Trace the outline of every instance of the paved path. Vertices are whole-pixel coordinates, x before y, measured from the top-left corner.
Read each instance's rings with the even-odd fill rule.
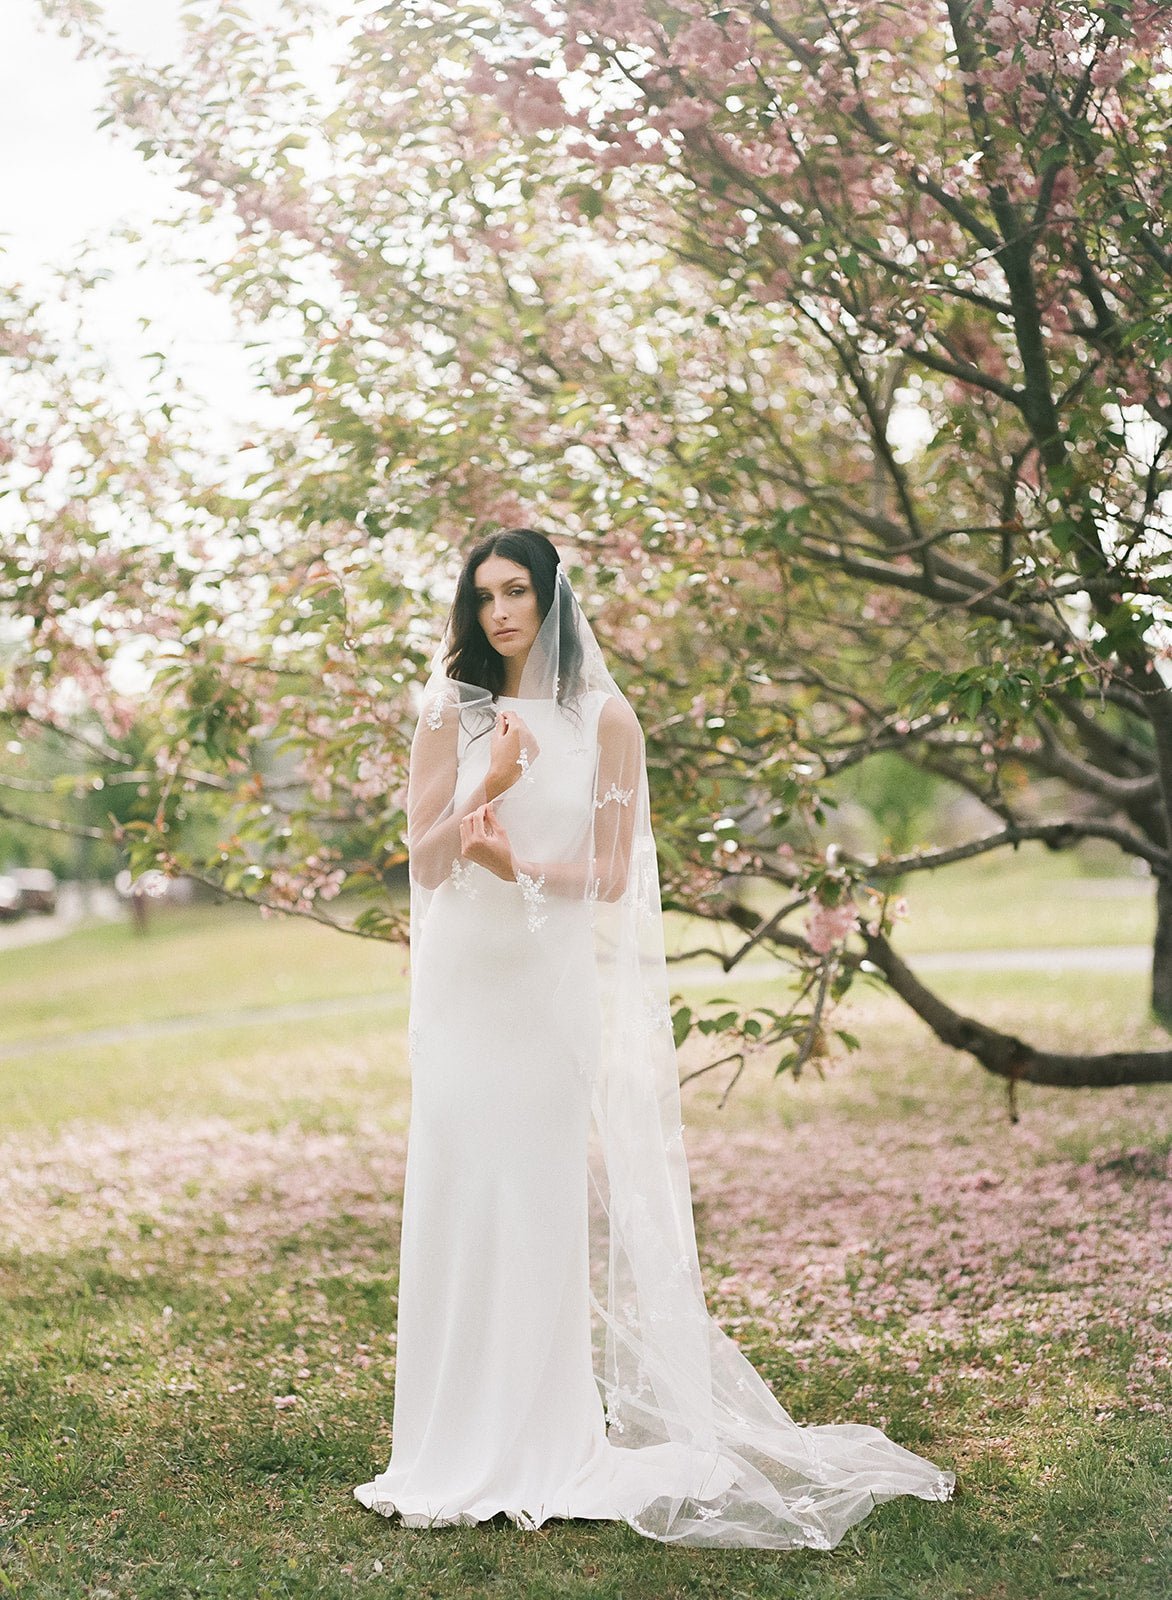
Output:
[[[84,885],[67,882],[60,885],[57,911],[50,915],[31,913],[9,923],[0,924],[0,952],[53,941],[65,937],[81,927],[96,923],[122,919],[126,914],[124,905],[112,889],[103,885]]]
[[[215,1011],[110,1025],[81,1032],[65,1032],[0,1044],[0,1063],[8,1060],[81,1047],[99,1046],[201,1031],[305,1021],[325,1016],[375,1012],[402,1005],[402,994],[369,994]]]
[[[1101,973],[1135,972],[1149,969],[1153,951],[1148,945],[1119,945],[1103,947],[1062,947],[1031,949],[1000,949],[957,952],[928,952],[920,955],[908,954],[906,958],[913,969],[921,971],[960,970],[967,971],[1023,971],[1046,972],[1082,971]]]
[[[273,1025],[327,1017],[388,1011],[402,1003],[402,994],[398,992],[321,999],[175,1016],[0,1043],[0,1062],[82,1047],[100,1046],[202,1031]],[[913,970],[924,972],[1033,972],[1057,974],[1072,971],[1101,974],[1145,971],[1152,960],[1149,946],[1126,946],[932,952],[908,958]],[[754,960],[726,974],[716,962],[668,968],[672,990],[703,985],[711,992],[749,981],[766,981],[777,976],[780,967],[773,961]]]

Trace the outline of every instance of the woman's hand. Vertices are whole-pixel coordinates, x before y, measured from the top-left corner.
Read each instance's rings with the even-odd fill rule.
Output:
[[[489,769],[486,788],[491,801],[514,785],[539,754],[539,747],[532,733],[522,719],[513,712],[499,712],[491,736]]]
[[[516,874],[511,844],[506,830],[496,819],[491,801],[462,818],[460,826],[461,852],[464,858],[485,867],[499,877],[508,881],[514,881]]]

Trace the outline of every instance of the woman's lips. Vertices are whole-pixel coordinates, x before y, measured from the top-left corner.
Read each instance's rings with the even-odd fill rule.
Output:
[[[517,630],[509,629],[498,631],[494,636],[495,638],[500,639],[515,636]]]

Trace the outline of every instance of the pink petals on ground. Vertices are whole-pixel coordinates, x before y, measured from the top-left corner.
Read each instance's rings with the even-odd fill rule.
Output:
[[[985,1124],[963,1129],[933,1124],[930,1110],[910,1111],[902,1122],[822,1118],[789,1130],[698,1131],[687,1138],[694,1192],[702,1207],[705,1254],[733,1267],[725,1277],[708,1277],[711,1304],[725,1326],[775,1347],[801,1372],[870,1359],[883,1371],[915,1373],[924,1355],[955,1350],[958,1375],[970,1380],[1003,1376],[997,1346],[1025,1336],[1035,1362],[1053,1364],[1058,1384],[1077,1382],[1078,1364],[1117,1340],[1134,1342],[1126,1400],[1140,1411],[1166,1412],[1172,1391],[1169,1334],[1172,1323],[1172,1167],[1166,1154],[1093,1141],[1099,1103],[1085,1098],[1062,1114],[1028,1113],[1016,1129],[993,1113]],[[1086,1139],[1091,1147],[1084,1159],[1062,1155],[1062,1147]],[[1120,1094],[1111,1109],[1122,1114],[1129,1095]]]
[[[918,1101],[905,1096],[885,1106],[863,1067],[822,1088],[774,1089],[775,1103],[753,1123],[713,1122],[693,1100],[687,1144],[709,1303],[721,1322],[769,1368],[831,1380],[842,1373],[842,1419],[882,1421],[895,1395],[930,1412],[959,1385],[989,1404],[1020,1389],[1024,1406],[1100,1379],[1106,1365],[1126,1374],[1093,1404],[1164,1414],[1171,1409],[1172,1173],[1160,1129],[1172,1116],[1144,1090],[1115,1092],[1106,1116],[1102,1099],[1072,1097],[1028,1106],[1016,1128],[980,1094],[979,1080],[959,1072]],[[281,1259],[276,1247],[297,1240],[287,1270],[304,1284],[320,1274],[384,1275],[393,1270],[406,1137],[372,1121],[343,1132],[241,1128],[225,1118],[205,1117],[182,1122],[149,1117],[121,1127],[77,1127],[37,1140],[25,1135],[0,1141],[0,1237],[13,1255],[56,1256],[96,1249],[124,1276],[147,1276],[176,1259],[235,1292]],[[337,1328],[320,1380],[350,1383],[350,1373],[390,1363],[395,1339],[389,1329],[375,1354]],[[299,1396],[284,1391],[308,1376],[306,1353],[298,1347],[265,1367],[269,1404],[295,1410]]]

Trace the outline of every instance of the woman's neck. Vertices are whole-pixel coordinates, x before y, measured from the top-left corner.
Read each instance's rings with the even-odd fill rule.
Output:
[[[525,662],[527,656],[504,658],[504,681],[501,694],[509,698],[518,698],[522,680]]]

